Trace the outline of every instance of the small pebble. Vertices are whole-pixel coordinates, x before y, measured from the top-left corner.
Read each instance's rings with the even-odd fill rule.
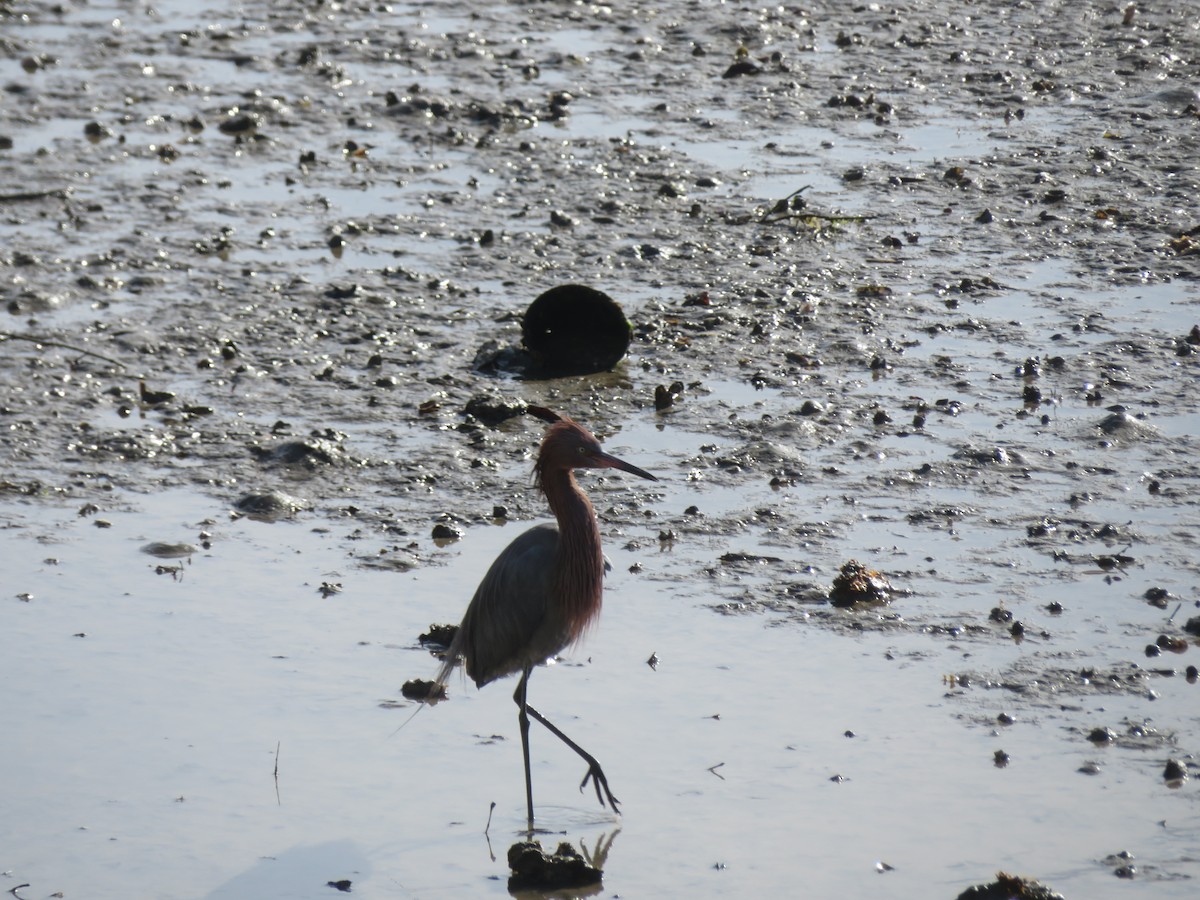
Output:
[[[1186,768],[1183,763],[1175,759],[1169,759],[1165,766],[1162,777],[1170,786],[1179,786],[1188,779],[1188,773]]]
[[[456,541],[462,537],[462,531],[442,523],[438,523],[433,527],[432,536],[434,540],[447,541]]]

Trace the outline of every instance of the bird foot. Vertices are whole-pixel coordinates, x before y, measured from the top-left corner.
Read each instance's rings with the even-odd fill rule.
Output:
[[[599,804],[603,807],[607,804],[613,812],[619,815],[619,802],[610,790],[606,777],[598,764],[592,763],[580,784],[580,792],[586,787],[589,781],[592,781]]]

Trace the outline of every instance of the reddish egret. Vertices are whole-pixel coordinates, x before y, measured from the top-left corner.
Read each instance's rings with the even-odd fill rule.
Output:
[[[540,407],[529,407],[529,413],[552,423],[544,436],[533,471],[558,524],[534,526],[513,540],[492,564],[473,596],[436,680],[444,685],[459,658],[465,661],[466,671],[479,688],[509,674],[521,673],[513,698],[519,709],[529,829],[534,821],[528,738],[531,716],[575,751],[589,766],[579,790],[591,780],[600,804],[618,812],[618,803],[597,760],[527,703],[527,685],[532,669],[580,638],[600,613],[605,565],[597,521],[591,502],[574,479],[574,468],[616,468],[653,481],[652,474],[604,452],[596,438],[578,423]]]

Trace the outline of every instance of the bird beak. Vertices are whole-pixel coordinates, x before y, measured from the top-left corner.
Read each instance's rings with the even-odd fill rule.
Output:
[[[655,476],[636,466],[602,451],[595,454],[593,466],[597,468],[613,468],[621,470],[648,480],[657,481]]]

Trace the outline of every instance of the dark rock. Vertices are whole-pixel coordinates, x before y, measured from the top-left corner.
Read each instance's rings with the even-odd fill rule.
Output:
[[[432,703],[446,698],[446,691],[445,686],[435,681],[420,679],[412,679],[404,683],[401,689],[401,693],[406,699]]]
[[[245,495],[235,502],[234,507],[237,511],[251,518],[266,521],[277,521],[291,516],[309,506],[308,502],[276,491],[264,493],[254,493]]]
[[[452,526],[442,523],[434,524],[432,531],[432,538],[436,541],[450,542],[459,540],[462,536],[461,530]]]
[[[142,547],[141,552],[160,558],[184,558],[193,556],[197,551],[196,547],[187,543],[174,543],[152,542]]]
[[[571,284],[555,287],[538,296],[528,307],[523,320],[523,345],[534,357],[542,376],[547,377],[596,373],[609,370],[626,355],[632,335],[632,328],[619,304],[605,293],[587,286]]]
[[[662,411],[671,407],[679,399],[683,392],[684,386],[681,382],[675,381],[669,387],[662,385],[658,385],[655,390],[655,398],[654,402],[656,411]]]
[[[255,447],[250,449],[264,462],[281,464],[287,466],[301,466],[313,469],[321,465],[329,465],[335,463],[342,454],[336,444],[323,438],[311,438],[303,440],[283,442],[270,449]]]
[[[757,64],[747,60],[743,60],[730,65],[722,75],[723,80],[743,76],[759,74],[762,70]]]
[[[1053,891],[1037,882],[1017,876],[1013,876],[1003,872],[998,872],[995,882],[985,885],[977,885],[967,889],[958,896],[957,900],[1064,900],[1062,895]]]
[[[544,854],[539,840],[517,842],[509,848],[507,856],[509,866],[512,872],[508,882],[509,892],[530,890],[545,891],[572,889],[598,884],[602,881],[602,872],[589,864],[569,843],[561,842],[553,855]]]
[[[856,560],[849,560],[835,579],[829,594],[830,602],[835,606],[844,608],[862,604],[885,604],[890,602],[893,588],[885,576],[878,571],[870,570]]]
[[[518,399],[508,399],[493,395],[477,395],[469,400],[464,406],[463,413],[472,417],[486,426],[493,427],[507,420],[524,414],[526,409],[526,403]]]
[[[457,631],[457,625],[449,624],[432,624],[428,632],[421,634],[418,639],[422,645],[432,645],[444,649],[450,646]]]
[[[1168,759],[1163,772],[1163,779],[1170,787],[1180,787],[1188,778],[1188,773],[1184,764],[1178,760],[1174,759]]]

